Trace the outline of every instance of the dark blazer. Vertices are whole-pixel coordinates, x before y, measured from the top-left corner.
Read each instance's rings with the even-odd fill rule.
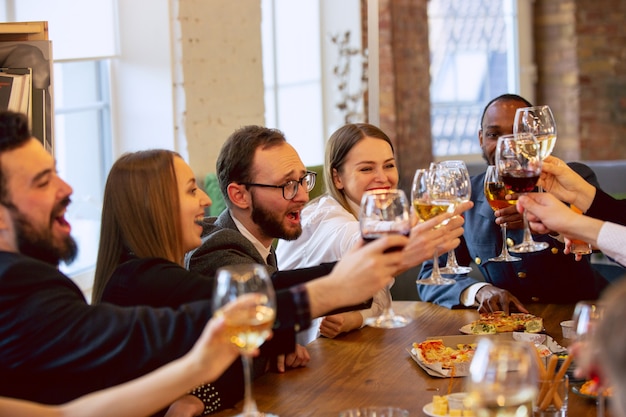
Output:
[[[483,190],[484,173],[471,178],[473,208],[465,213],[464,235],[455,253],[459,264],[468,265],[471,260],[475,261],[486,282],[507,290],[523,302],[566,303],[596,298],[608,283],[590,264],[588,256],[577,262],[572,255],[563,255],[563,244],[547,235],[534,235],[533,240],[549,242],[550,247],[543,251],[527,254],[514,253],[523,260],[516,262],[491,262],[487,259],[497,256],[501,251],[502,242],[500,226],[496,224],[494,214],[486,200]],[[460,295],[463,290],[478,281],[466,275],[455,276],[456,284],[444,286],[417,285],[418,292],[422,300],[437,303],[449,308],[460,307]],[[573,163],[571,167],[592,184],[597,185],[595,174],[585,164]],[[507,237],[517,243],[522,241],[523,230],[509,230]],[[418,277],[428,277],[432,269],[432,261],[426,261]],[[447,254],[439,258],[439,264],[444,266]]]
[[[63,403],[85,394],[133,379],[181,356],[192,347],[213,312],[206,301],[185,304],[175,309],[140,307],[124,308],[105,303],[94,305],[87,304],[79,288],[55,267],[16,253],[0,252],[0,395],[53,404]]]

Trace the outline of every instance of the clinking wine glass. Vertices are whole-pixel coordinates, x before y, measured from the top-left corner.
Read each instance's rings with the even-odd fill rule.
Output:
[[[416,214],[421,221],[429,220],[439,214],[447,212],[453,213],[458,201],[456,193],[456,185],[449,171],[433,165],[430,169],[417,169],[412,184],[411,200]],[[417,284],[424,285],[450,285],[456,283],[455,279],[445,278],[440,273],[438,261],[438,252],[435,247],[432,272],[430,277],[416,280]]]
[[[549,106],[545,105],[535,106],[519,108],[516,111],[513,128],[513,133],[529,133],[533,135],[539,144],[540,149],[540,153],[542,160],[551,155],[555,145],[557,136],[557,129],[555,120],[552,112]],[[540,186],[538,191],[543,191]]]
[[[513,194],[512,190],[508,190],[502,181],[495,165],[489,165],[484,178],[484,192],[486,199],[490,206],[494,211],[508,207],[516,203],[516,200],[506,200],[505,197],[509,194]],[[489,261],[496,262],[509,262],[520,261],[522,258],[511,256],[507,248],[507,227],[506,223],[500,224],[502,235],[502,246],[500,255],[489,259]]]
[[[604,316],[604,305],[595,301],[581,301],[576,304],[573,316],[578,355],[576,360],[579,367],[587,371],[589,378],[596,383],[597,398],[596,402],[597,408],[597,417],[604,417],[605,405],[605,396],[601,394],[604,390],[601,377],[598,371],[597,358],[592,348],[595,329]]]
[[[507,189],[515,193],[527,193],[534,189],[541,173],[542,162],[539,145],[533,135],[529,133],[520,133],[501,136],[498,140],[496,148],[495,161],[499,174]],[[535,242],[532,238],[525,210],[523,213],[524,235],[522,242],[510,248],[510,252],[527,253],[535,252],[546,249],[549,245],[545,242]]]
[[[439,166],[450,170],[455,181],[458,200],[459,203],[470,201],[471,196],[471,184],[469,172],[464,161],[460,160],[449,160],[439,162]],[[448,252],[446,266],[440,269],[440,274],[466,274],[472,271],[472,267],[468,266],[460,266],[457,261],[454,248]]]
[[[403,190],[372,190],[364,193],[361,202],[359,218],[362,238],[367,242],[371,241],[389,234],[398,234],[409,236],[411,227],[410,220],[408,200]],[[396,328],[405,326],[412,320],[402,315],[396,314],[392,308],[392,300],[390,289],[392,284],[385,286],[386,299],[381,316],[366,318],[365,324],[373,327],[384,328]],[[401,250],[401,248],[391,250]]]
[[[276,316],[276,305],[274,289],[265,266],[257,264],[240,264],[220,268],[217,272],[213,299],[214,315],[224,317],[227,338],[240,349],[243,364],[245,389],[243,411],[237,417],[269,417],[273,414],[259,412],[252,395],[252,359],[249,354],[262,345],[269,336]],[[230,303],[237,299],[238,309],[229,308]]]
[[[519,108],[516,111],[513,129],[513,133],[529,133],[533,135],[539,144],[541,158],[544,159],[551,154],[556,143],[557,131],[556,123],[552,112],[549,106],[545,105]]]
[[[466,401],[475,412],[476,417],[532,416],[532,404],[537,395],[538,377],[538,371],[533,352],[534,346],[527,342],[489,338],[480,338],[477,347],[471,362],[466,387],[468,394]]]

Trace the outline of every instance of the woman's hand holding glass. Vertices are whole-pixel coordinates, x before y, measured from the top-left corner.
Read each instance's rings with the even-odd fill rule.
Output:
[[[239,348],[243,362],[245,390],[243,411],[238,417],[268,417],[273,415],[265,413],[260,413],[252,396],[252,361],[251,357],[270,335],[276,314],[276,304],[274,290],[265,266],[256,264],[239,264],[218,269],[215,281],[215,289],[213,297],[213,305],[216,317],[223,317],[226,328],[226,335],[233,344]]]

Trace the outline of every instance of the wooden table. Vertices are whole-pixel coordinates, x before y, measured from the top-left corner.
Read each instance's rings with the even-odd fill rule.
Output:
[[[307,367],[288,371],[283,374],[269,373],[255,380],[253,394],[261,411],[271,412],[282,417],[299,416],[336,417],[340,410],[353,407],[373,405],[392,405],[410,410],[410,416],[423,416],[423,406],[431,402],[434,394],[446,394],[452,383],[452,391],[462,391],[465,378],[450,379],[431,377],[414,362],[407,351],[413,342],[420,342],[428,337],[459,334],[460,327],[476,319],[478,315],[475,310],[451,310],[423,302],[394,302],[394,309],[415,319],[408,327],[397,329],[378,329],[366,327],[334,339],[320,338],[307,345],[312,360]],[[543,318],[546,332],[562,345],[567,346],[569,341],[562,339],[560,322],[572,318],[573,305],[528,305],[530,312]],[[569,417],[595,417],[595,403],[569,392]],[[231,416],[241,409],[241,402],[235,410],[225,410],[216,416]]]

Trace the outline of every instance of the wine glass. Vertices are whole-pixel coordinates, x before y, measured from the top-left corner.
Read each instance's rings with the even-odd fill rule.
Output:
[[[535,106],[519,108],[516,111],[513,128],[513,133],[529,133],[533,135],[539,144],[540,149],[540,153],[542,160],[551,155],[556,142],[557,134],[557,129],[555,120],[552,112],[549,106],[545,105]],[[543,192],[543,190],[540,186],[538,191]]]
[[[490,338],[480,338],[470,365],[467,386],[468,396],[466,400],[477,416],[531,416],[533,411],[533,400],[537,397],[538,385],[538,369],[532,350],[534,346],[528,342]]]
[[[545,105],[539,106],[525,107],[516,109],[515,119],[513,127],[513,133],[529,133],[533,135],[539,144],[541,159],[544,159],[551,154],[556,142],[557,132],[556,123],[552,112],[549,106]]]
[[[603,393],[602,379],[598,371],[598,366],[594,363],[596,359],[592,350],[594,333],[597,326],[604,316],[604,306],[598,302],[592,301],[581,301],[576,304],[573,316],[576,339],[579,354],[577,360],[579,366],[588,371],[589,378],[596,383],[597,400],[596,402],[597,410],[596,417],[604,417],[605,403],[605,397]]]
[[[471,184],[469,172],[464,161],[460,160],[439,161],[439,166],[450,170],[455,181],[457,193],[458,201],[460,203],[469,201],[471,197]],[[440,268],[440,274],[466,274],[472,271],[472,267],[468,266],[460,266],[457,261],[454,248],[448,252],[446,265],[444,268]]]
[[[362,197],[359,218],[361,234],[364,241],[369,242],[389,234],[400,234],[409,237],[411,225],[410,221],[408,200],[403,190],[384,190],[380,189],[365,192]],[[392,300],[390,289],[392,284],[385,286],[386,299],[381,316],[366,318],[365,324],[373,327],[384,328],[399,328],[407,325],[411,320],[406,317],[395,313],[392,308]],[[392,250],[402,250],[402,247],[389,249]]]
[[[507,189],[515,193],[527,193],[534,189],[541,172],[542,161],[538,142],[531,133],[519,133],[499,137],[496,148],[495,159],[497,169]],[[549,245],[545,242],[535,242],[532,238],[525,211],[523,212],[524,234],[523,241],[509,250],[513,252],[526,253],[535,252],[546,249]]]
[[[268,417],[273,415],[259,412],[252,395],[251,381],[252,363],[251,353],[261,345],[269,337],[276,314],[276,306],[274,289],[265,266],[257,264],[238,264],[219,268],[216,274],[213,302],[215,316],[224,318],[228,339],[240,349],[243,364],[245,389],[243,410],[239,417]],[[238,298],[238,308],[229,308],[229,303]]]
[[[412,186],[411,199],[416,214],[421,221],[429,220],[439,214],[447,212],[452,213],[454,210],[458,200],[456,194],[456,186],[450,171],[433,165],[430,169],[418,169],[415,174]],[[444,278],[441,274],[439,269],[437,248],[435,248],[431,276],[427,278],[416,280],[417,284],[426,285],[450,285],[456,282],[454,279]]]
[[[505,185],[502,181],[498,174],[497,167],[494,165],[489,165],[484,178],[484,193],[487,201],[494,212],[497,210],[505,208],[516,203],[516,200],[506,200],[505,197],[508,194],[513,194],[512,190],[507,190]],[[507,248],[507,227],[506,223],[500,224],[502,235],[502,247],[500,255],[496,257],[489,258],[489,261],[498,262],[509,262],[520,261],[522,258],[511,256]]]

